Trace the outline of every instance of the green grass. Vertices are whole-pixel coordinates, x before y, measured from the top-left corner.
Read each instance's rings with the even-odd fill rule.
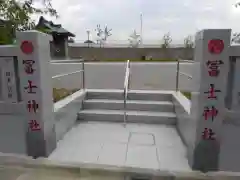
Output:
[[[182,92],[182,94],[190,100],[191,100],[191,92]]]
[[[68,96],[74,93],[80,89],[75,89],[69,90],[64,88],[56,89],[58,88],[53,88],[53,102],[56,102],[63,99]]]

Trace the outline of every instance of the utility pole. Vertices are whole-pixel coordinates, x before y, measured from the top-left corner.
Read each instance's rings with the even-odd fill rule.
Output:
[[[140,17],[140,24],[141,22],[140,27],[140,31],[141,41],[141,45],[143,45],[143,36],[142,38],[143,34],[143,15],[141,12]]]
[[[88,46],[89,48],[89,42],[90,32],[91,31],[87,30],[87,36]]]

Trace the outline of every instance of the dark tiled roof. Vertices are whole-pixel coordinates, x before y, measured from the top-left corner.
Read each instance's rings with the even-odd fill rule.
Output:
[[[35,27],[43,27],[49,29],[50,33],[64,34],[70,36],[70,37],[74,37],[76,36],[72,33],[68,31],[61,26],[61,24],[55,24],[51,21],[48,21],[41,16],[39,20],[39,22],[37,26]]]
[[[86,40],[86,41],[83,42],[85,43],[94,43],[94,42],[90,40]]]

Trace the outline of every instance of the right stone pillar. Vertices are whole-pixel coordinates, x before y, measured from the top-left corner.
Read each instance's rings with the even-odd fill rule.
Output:
[[[197,86],[195,92],[192,92],[192,97],[191,116],[193,124],[191,131],[192,131],[192,140],[190,144],[188,158],[192,169],[205,172],[210,171],[215,171],[219,170],[219,159],[223,126],[223,122],[225,114],[225,100],[229,62],[229,48],[230,44],[231,30],[227,29],[211,29],[198,32],[195,39],[194,66],[193,83]]]

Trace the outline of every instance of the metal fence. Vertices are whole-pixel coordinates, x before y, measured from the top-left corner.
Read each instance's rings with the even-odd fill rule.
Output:
[[[189,60],[182,60],[178,59],[177,62],[176,77],[176,91],[177,91],[181,90],[179,88],[179,83],[180,77],[187,77],[188,80],[192,80],[192,76],[186,73],[180,71],[180,64],[181,62],[185,63],[183,62],[192,63],[195,61]]]
[[[81,69],[73,72],[59,74],[52,77],[53,94],[53,98],[54,102],[56,102],[63,98],[68,96],[81,89],[85,89],[85,68],[83,59],[82,61],[76,61],[79,62],[81,65]],[[69,63],[73,63],[71,60],[69,61],[51,61],[51,63],[58,63],[62,62]]]
[[[73,47],[103,47],[109,48],[120,47],[124,48],[128,47],[131,48],[132,46],[131,44],[127,42],[115,41],[113,42],[109,42],[104,44],[90,43],[78,42],[72,43],[68,43],[68,46]],[[140,44],[136,47],[141,48],[160,48],[162,44],[161,44],[159,40],[159,42],[153,43],[148,43]],[[170,43],[169,48],[178,48],[185,47],[185,45],[183,44],[171,44]]]
[[[127,115],[126,117],[127,109],[127,101],[128,93],[130,82],[130,62],[128,59],[126,66],[125,76],[124,85],[124,125],[126,125],[126,119]]]

